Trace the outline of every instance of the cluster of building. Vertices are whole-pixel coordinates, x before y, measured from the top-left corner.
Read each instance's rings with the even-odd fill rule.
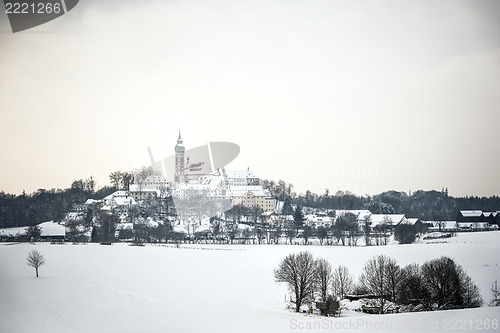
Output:
[[[249,168],[245,170],[227,170],[223,168],[212,170],[209,160],[194,160],[187,156],[180,132],[175,149],[175,172],[171,182],[163,175],[148,176],[142,183],[129,185],[128,190],[119,190],[100,200],[87,199],[86,205],[99,204],[101,210],[105,210],[117,212],[124,222],[130,208],[136,205],[138,201],[164,198],[171,195],[175,202],[201,196],[209,200],[227,201],[230,206],[241,205],[248,208],[259,208],[266,212],[271,212],[275,210],[275,200],[260,184],[260,180]]]
[[[175,149],[175,155],[169,158],[172,175],[167,179],[168,172],[164,172],[160,175],[151,175],[139,183],[130,185],[128,189],[116,191],[100,200],[88,199],[84,206],[98,207],[101,211],[116,212],[124,226],[128,221],[130,209],[144,201],[163,199],[172,197],[175,205],[179,208],[185,203],[195,198],[202,198],[206,201],[223,202],[225,210],[229,207],[239,205],[249,208],[260,208],[269,226],[278,223],[293,224],[294,220],[292,215],[282,215],[280,204],[260,184],[260,180],[249,168],[245,170],[227,170],[222,162],[214,163],[210,150],[210,145],[196,148],[186,151],[180,132]],[[367,210],[331,210],[325,211],[311,210],[312,213],[305,215],[305,224],[315,228],[322,227],[332,227],[340,216],[349,213],[355,215],[359,230],[363,230],[368,226],[373,230],[387,230],[402,224],[416,225],[421,230],[451,232],[497,230],[500,223],[500,211],[492,212],[485,212],[478,210],[468,210],[460,211],[455,221],[425,221],[415,218],[409,218],[402,214],[374,214]],[[41,224],[42,236],[51,239],[64,238],[64,227],[51,221]],[[26,231],[13,228],[0,231],[0,238],[5,239],[18,237]],[[208,153],[199,154],[200,148],[208,148]],[[76,214],[73,218],[77,219],[80,213],[74,212],[67,215]]]
[[[463,210],[459,212],[455,221],[426,221],[416,218],[409,218],[404,214],[373,214],[368,210],[331,210],[331,211],[305,215],[305,224],[315,228],[321,226],[330,227],[334,225],[336,218],[346,213],[350,213],[355,215],[360,231],[368,224],[371,229],[382,228],[393,228],[402,224],[421,226],[429,231],[457,232],[460,231],[477,231],[498,230],[500,222],[500,211],[492,212],[484,212],[480,210]],[[278,214],[271,214],[270,219],[278,219]],[[286,218],[293,221],[293,215]]]
[[[332,227],[336,222],[337,218],[347,213],[352,214],[356,217],[359,230],[364,230],[367,224],[372,229],[383,228],[393,228],[400,224],[423,224],[423,222],[418,219],[408,218],[403,214],[374,214],[367,210],[327,210],[329,211],[317,212],[310,214],[306,214],[304,224],[314,228],[323,227]],[[293,222],[294,220],[292,215],[283,217],[276,213],[270,213],[268,219],[277,221],[284,218],[287,221]]]
[[[213,171],[210,165],[210,161],[203,160],[191,161],[189,156],[185,156],[185,149],[180,132],[175,149],[175,169],[174,180],[171,185],[172,191],[172,195],[177,198],[186,199],[193,195],[200,195],[212,199],[217,199],[230,200],[231,206],[238,205],[242,205],[248,208],[258,207],[265,211],[274,211],[275,207],[275,200],[264,190],[260,184],[260,180],[249,168],[246,170],[227,170],[224,168]]]
[[[64,241],[66,234],[66,228],[59,223],[52,221],[47,221],[37,225],[40,230],[40,239],[47,241]],[[28,231],[28,227],[14,227],[10,228],[0,229],[0,241],[31,241],[25,237]]]
[[[399,225],[406,224],[416,226],[419,233],[427,231],[432,232],[461,232],[499,230],[500,216],[500,211],[492,212],[483,212],[479,210],[468,210],[460,211],[456,221],[425,221],[415,218],[408,218],[403,214],[373,214],[367,210],[330,210],[326,212],[317,212],[305,215],[305,224],[314,228],[334,226],[337,218],[343,214],[350,213],[356,216],[357,223],[360,231],[364,231],[367,225],[374,231],[381,230],[385,232]],[[125,191],[118,191],[102,200],[92,201],[100,204],[103,210],[117,209],[123,214],[127,214],[127,210],[136,200]],[[41,231],[41,240],[64,240],[66,233],[66,226],[50,221],[38,225]],[[27,231],[27,227],[0,229],[0,241],[17,241],[22,240]],[[272,226],[283,222],[293,224],[294,220],[292,215],[280,215],[272,209],[264,213],[268,224]],[[156,195],[161,195],[162,190],[161,179],[157,177],[148,179],[152,182],[148,185],[152,188],[154,179],[158,187]],[[68,213],[67,218],[78,218],[78,212]],[[123,223],[123,229],[130,223]],[[184,231],[181,226],[179,231]],[[92,203],[89,199],[88,204]]]

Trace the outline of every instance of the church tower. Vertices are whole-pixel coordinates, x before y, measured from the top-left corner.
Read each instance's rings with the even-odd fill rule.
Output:
[[[179,136],[177,141],[177,145],[175,147],[175,172],[174,181],[177,185],[178,184],[182,183],[184,180],[184,158],[185,148],[183,144],[183,141],[181,137],[180,130],[179,132]]]

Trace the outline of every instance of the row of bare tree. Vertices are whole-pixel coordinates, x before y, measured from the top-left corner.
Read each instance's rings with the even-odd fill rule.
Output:
[[[274,275],[276,283],[286,283],[292,295],[292,301],[295,305],[295,311],[299,312],[302,305],[318,300],[325,301],[330,297],[342,299],[352,292],[356,295],[373,299],[375,303],[376,312],[381,313],[387,312],[389,308],[396,309],[398,304],[405,305],[414,310],[439,310],[480,307],[483,301],[478,288],[462,267],[456,263],[453,259],[446,257],[430,260],[421,265],[414,263],[401,268],[393,258],[383,255],[372,257],[365,265],[356,285],[347,267],[339,266],[334,269],[326,259],[314,259],[310,252],[305,251],[298,253],[290,254],[283,259],[274,271]]]

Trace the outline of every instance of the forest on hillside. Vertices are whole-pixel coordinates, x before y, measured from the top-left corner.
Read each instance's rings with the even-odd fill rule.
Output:
[[[110,186],[106,186],[96,191],[95,184],[91,178],[86,180],[78,180],[73,182],[71,187],[66,189],[40,189],[30,194],[23,193],[19,195],[8,194],[4,192],[0,192],[0,228],[27,226],[32,226],[47,221],[61,221],[67,213],[74,210],[79,206],[84,204],[87,199],[100,199],[114,192],[116,188]]]
[[[320,195],[307,190],[305,194],[297,194],[293,192],[293,185],[280,180],[276,182],[263,179],[262,185],[265,189],[269,190],[273,197],[295,205],[323,209],[332,209],[355,210],[366,209],[375,214],[404,214],[410,218],[417,218],[428,221],[435,221],[454,220],[460,210],[478,210],[494,212],[500,210],[500,197],[496,196],[486,197],[471,196],[461,197],[450,196],[447,189],[426,191],[421,190],[410,193],[394,191],[388,191],[372,196],[357,196],[347,191],[337,191],[334,195],[327,189]]]

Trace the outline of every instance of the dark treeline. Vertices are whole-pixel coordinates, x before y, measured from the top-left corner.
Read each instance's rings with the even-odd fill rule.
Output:
[[[357,196],[347,191],[339,191],[331,195],[328,189],[320,195],[308,191],[304,194],[297,194],[292,192],[293,186],[282,181],[278,182],[263,180],[261,185],[269,190],[276,199],[305,207],[325,209],[334,209],[357,210],[366,209],[375,214],[404,214],[408,217],[431,221],[455,220],[460,210],[471,210],[494,211],[500,210],[500,196],[485,197],[469,196],[456,198],[448,195],[448,189],[443,189],[439,191],[416,191],[412,193],[389,191],[373,196]]]
[[[106,186],[95,192],[95,182],[91,179],[73,181],[71,188],[66,189],[40,189],[30,194],[23,193],[19,195],[6,194],[4,191],[0,192],[0,228],[27,226],[35,225],[49,220],[61,221],[67,213],[73,210],[78,206],[83,204],[88,198],[99,199],[110,194],[116,189],[112,187]]]

